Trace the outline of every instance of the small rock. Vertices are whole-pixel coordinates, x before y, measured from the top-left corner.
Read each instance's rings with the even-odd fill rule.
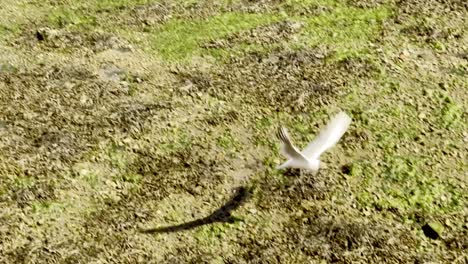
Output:
[[[430,97],[432,97],[434,93],[433,90],[429,89],[424,89],[423,91],[423,95]]]
[[[445,222],[444,222],[447,227],[452,228],[453,227],[452,222],[448,219],[446,219]]]
[[[346,164],[342,166],[341,169],[342,173],[348,175],[352,174],[352,164]]]
[[[39,28],[36,32],[36,38],[40,41],[49,40],[55,38],[59,35],[59,31],[45,27],[43,28]]]
[[[426,234],[424,235],[432,239],[437,239],[442,236],[441,235],[443,231],[443,227],[440,223],[436,222],[430,222],[422,226],[423,233]]]
[[[80,101],[81,105],[86,105],[87,101],[88,101],[88,97],[84,94],[80,97]]]

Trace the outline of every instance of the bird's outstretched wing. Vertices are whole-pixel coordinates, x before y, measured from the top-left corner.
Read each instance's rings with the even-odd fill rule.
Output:
[[[349,126],[351,122],[351,118],[344,112],[340,112],[330,120],[326,127],[322,129],[316,138],[311,142],[308,145],[301,153],[309,159],[318,159],[323,152],[332,147],[336,144],[346,131]]]
[[[289,159],[292,159],[305,160],[304,156],[300,153],[300,152],[292,143],[290,139],[287,131],[286,128],[285,128],[281,126],[278,130],[278,131],[277,135],[281,142],[281,153]]]

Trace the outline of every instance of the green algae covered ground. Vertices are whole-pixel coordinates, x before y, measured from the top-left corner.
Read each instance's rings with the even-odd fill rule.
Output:
[[[463,0],[255,0],[216,1],[98,0],[0,0],[0,263],[464,263],[468,262],[468,117],[468,4]],[[353,117],[353,123],[339,144],[321,157],[326,166],[317,176],[294,170],[278,171],[273,168],[282,162],[275,133],[279,125],[285,125],[301,148],[311,140],[327,120],[341,109]]]

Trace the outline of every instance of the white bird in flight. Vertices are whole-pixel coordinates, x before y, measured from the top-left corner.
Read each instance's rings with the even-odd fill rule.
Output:
[[[351,118],[344,112],[341,112],[332,118],[325,128],[321,130],[314,140],[308,144],[308,145],[301,153],[292,143],[285,127],[279,127],[278,136],[281,141],[281,152],[288,160],[276,169],[282,169],[287,167],[312,170],[314,173],[318,172],[321,163],[319,159],[320,155],[328,149],[334,146],[345,133],[351,122]]]

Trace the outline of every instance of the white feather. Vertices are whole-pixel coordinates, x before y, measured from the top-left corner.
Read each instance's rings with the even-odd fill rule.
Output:
[[[278,136],[281,141],[281,153],[289,159],[276,169],[280,169],[288,167],[308,169],[314,171],[318,171],[320,162],[319,157],[324,152],[335,145],[347,130],[351,122],[351,118],[344,112],[340,112],[330,120],[326,127],[322,129],[316,138],[300,153],[294,145],[293,145],[285,128],[281,127],[278,132]]]
[[[311,142],[308,145],[301,153],[309,159],[318,159],[322,153],[335,145],[347,130],[351,122],[351,118],[344,112],[340,112],[333,118],[329,122],[326,127],[321,130],[318,136]]]

